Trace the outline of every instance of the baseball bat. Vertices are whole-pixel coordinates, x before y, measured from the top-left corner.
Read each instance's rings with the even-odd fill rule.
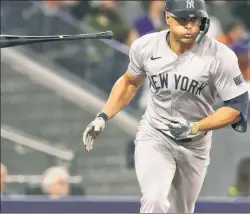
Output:
[[[72,40],[92,39],[112,39],[113,35],[113,31],[105,31],[107,32],[102,32],[89,34],[85,34],[67,35],[62,35],[42,36],[30,36],[10,35],[0,35],[0,48],[4,48],[17,46],[29,44],[38,43],[57,41]]]

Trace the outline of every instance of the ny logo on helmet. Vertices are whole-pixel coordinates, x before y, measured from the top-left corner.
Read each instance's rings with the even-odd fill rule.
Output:
[[[194,8],[194,0],[186,0],[186,4],[187,2],[186,7],[187,8],[189,9]]]

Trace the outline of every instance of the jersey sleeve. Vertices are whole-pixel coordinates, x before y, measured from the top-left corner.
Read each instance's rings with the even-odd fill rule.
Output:
[[[247,91],[244,79],[242,75],[238,64],[238,60],[235,54],[230,50],[226,50],[225,54],[219,57],[218,64],[217,68],[213,76],[215,86],[218,93],[220,97],[223,101],[226,101],[234,98],[246,92]]]
[[[146,76],[146,73],[143,68],[143,60],[141,44],[141,40],[140,38],[136,40],[132,43],[132,44],[130,48],[129,54],[129,58],[130,62],[128,68],[128,72],[129,72],[135,77],[142,77]]]

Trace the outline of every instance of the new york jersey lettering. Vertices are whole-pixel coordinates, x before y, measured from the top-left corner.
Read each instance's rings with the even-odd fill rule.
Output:
[[[200,82],[196,80],[192,79],[189,78],[189,77],[176,74],[174,74],[174,78],[172,80],[174,84],[174,89],[177,90],[186,91],[193,94],[197,95],[201,95],[202,91],[208,84],[205,82]],[[169,87],[169,83],[170,79],[168,73],[160,73],[162,74],[149,76],[150,83],[150,87],[151,86],[157,91],[161,89],[168,89]]]

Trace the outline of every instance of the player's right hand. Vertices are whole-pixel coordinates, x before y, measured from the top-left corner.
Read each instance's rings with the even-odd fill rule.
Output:
[[[178,121],[172,122],[168,125],[170,132],[175,138],[179,140],[180,139],[188,138],[190,134],[191,135],[195,135],[199,133],[199,123],[197,122],[192,122],[185,120],[180,120]]]
[[[105,118],[105,115],[103,116],[104,113],[102,113],[97,115],[96,119],[89,124],[83,134],[83,144],[84,144],[87,151],[89,151],[93,149],[94,139],[104,130],[106,123],[107,119],[107,115]]]

